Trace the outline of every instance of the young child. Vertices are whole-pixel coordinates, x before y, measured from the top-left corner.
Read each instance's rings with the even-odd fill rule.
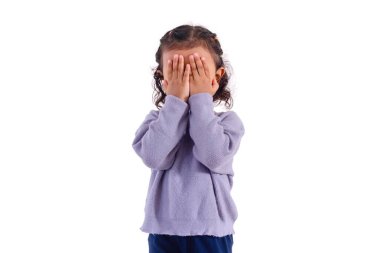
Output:
[[[245,130],[242,122],[234,111],[214,112],[214,102],[223,102],[231,109],[231,94],[227,86],[229,79],[222,56],[223,51],[215,34],[201,26],[181,25],[166,33],[160,40],[160,45],[156,54],[157,67],[154,73],[155,85],[155,105],[160,110],[151,110],[137,130],[132,145],[135,151],[147,167],[151,168],[151,174],[145,207],[145,218],[141,230],[148,233],[149,252],[154,253],[209,252],[207,253],[232,252],[234,230],[233,225],[238,215],[236,206],[230,194],[233,183],[234,172],[232,166],[233,158],[238,149]]]

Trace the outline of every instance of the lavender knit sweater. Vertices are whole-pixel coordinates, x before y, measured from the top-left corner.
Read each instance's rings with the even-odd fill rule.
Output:
[[[220,112],[214,112],[212,97],[209,93],[199,93],[190,96],[187,103],[173,95],[167,95],[165,103],[159,111],[151,110],[141,125],[137,130],[132,145],[135,151],[147,167],[151,168],[151,173],[145,206],[145,219],[140,230],[147,233],[185,236],[194,235],[204,235],[223,236],[235,233],[233,225],[238,215],[237,209],[230,193],[233,183],[233,158],[239,147],[244,131],[243,123],[234,111]]]

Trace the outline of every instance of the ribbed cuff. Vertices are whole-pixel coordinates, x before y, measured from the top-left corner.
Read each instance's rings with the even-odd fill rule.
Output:
[[[190,97],[188,101],[191,109],[190,108],[191,112],[198,114],[199,113],[204,114],[208,114],[213,115],[214,110],[213,112],[214,107],[213,102],[213,97],[208,93],[198,93],[191,96]]]
[[[180,110],[184,111],[184,110],[188,109],[189,105],[189,104],[177,97],[173,95],[167,95],[165,99],[164,107],[172,107],[177,109]]]

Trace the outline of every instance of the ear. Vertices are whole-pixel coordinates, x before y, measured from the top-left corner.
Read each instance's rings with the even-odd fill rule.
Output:
[[[216,72],[215,74],[215,78],[218,83],[219,83],[221,79],[225,73],[225,71],[224,67],[220,67]]]

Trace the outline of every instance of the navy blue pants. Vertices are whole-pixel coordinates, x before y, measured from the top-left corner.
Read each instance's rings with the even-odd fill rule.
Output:
[[[148,238],[149,248],[149,253],[232,253],[233,238],[232,234],[221,237],[217,237],[208,235],[184,236],[171,235],[157,234],[149,234]]]

